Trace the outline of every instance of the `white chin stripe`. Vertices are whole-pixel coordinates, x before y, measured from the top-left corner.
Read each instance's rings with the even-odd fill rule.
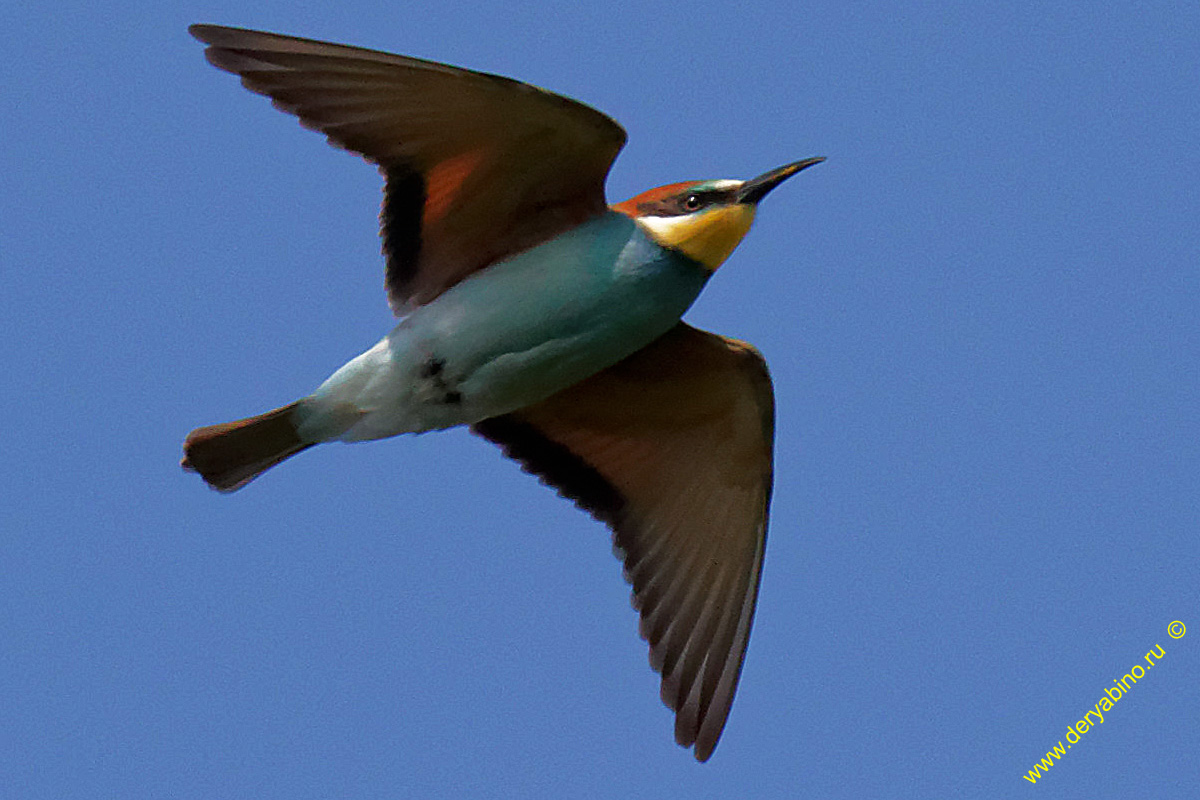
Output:
[[[651,234],[655,241],[665,246],[670,246],[681,238],[681,233],[687,229],[689,222],[694,224],[693,215],[682,215],[680,216],[643,216],[637,218],[637,222],[641,223]]]
[[[754,206],[735,204],[709,208],[691,214],[675,216],[645,216],[636,218],[653,240],[662,246],[680,251],[710,270],[715,270],[733,251],[749,229],[754,217]]]

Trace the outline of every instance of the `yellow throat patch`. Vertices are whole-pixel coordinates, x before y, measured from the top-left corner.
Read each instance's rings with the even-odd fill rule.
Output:
[[[754,219],[755,207],[749,204],[734,204],[712,207],[692,214],[665,217],[657,216],[643,216],[635,219],[654,241],[664,247],[678,250],[699,263],[710,271],[714,271],[727,259],[749,230]]]

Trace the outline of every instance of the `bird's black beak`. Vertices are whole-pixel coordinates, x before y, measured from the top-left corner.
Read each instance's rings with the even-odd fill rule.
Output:
[[[779,167],[744,183],[737,193],[737,202],[745,204],[755,204],[774,188],[788,178],[797,173],[809,167],[824,161],[826,157],[813,157]]]

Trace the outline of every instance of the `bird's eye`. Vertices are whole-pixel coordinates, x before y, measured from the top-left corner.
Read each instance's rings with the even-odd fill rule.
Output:
[[[685,209],[691,211],[697,210],[703,206],[703,200],[700,194],[692,193],[686,196],[683,204]]]

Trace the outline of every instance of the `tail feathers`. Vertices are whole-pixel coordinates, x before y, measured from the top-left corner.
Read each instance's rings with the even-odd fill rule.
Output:
[[[244,486],[264,471],[314,444],[300,438],[295,421],[296,402],[286,406],[248,419],[195,429],[189,434],[184,443],[184,457],[181,462],[183,469],[199,473],[210,486],[222,492],[231,492]]]

